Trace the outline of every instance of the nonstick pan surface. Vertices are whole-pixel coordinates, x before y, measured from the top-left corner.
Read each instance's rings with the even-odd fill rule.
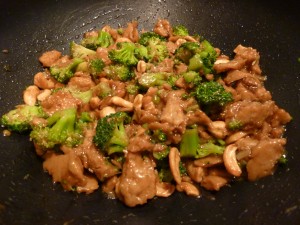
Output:
[[[0,50],[8,49],[8,53],[0,53],[0,111],[1,115],[22,102],[22,90],[32,83],[33,75],[42,69],[37,59],[45,51],[55,49],[67,54],[70,40],[80,40],[83,33],[94,28],[101,28],[105,23],[114,27],[126,25],[129,21],[138,20],[140,29],[150,30],[158,18],[166,18],[173,24],[183,24],[193,33],[199,33],[226,54],[232,56],[232,50],[239,44],[259,49],[261,57],[261,68],[267,77],[266,86],[279,106],[287,110],[293,116],[293,120],[287,127],[286,137],[287,137],[288,164],[278,168],[274,175],[252,183],[246,181],[233,183],[230,187],[223,188],[217,193],[204,192],[202,197],[197,199],[189,197],[182,193],[177,193],[167,199],[159,198],[151,200],[148,204],[130,209],[117,200],[108,199],[99,191],[89,195],[66,192],[57,184],[53,184],[50,176],[42,170],[42,161],[36,154],[28,136],[13,134],[9,137],[0,136],[0,224],[116,224],[141,225],[196,224],[300,224],[300,162],[299,138],[300,130],[300,59],[300,15],[296,1],[235,1],[225,0],[219,1],[189,0],[185,1],[167,0],[146,1],[130,0],[81,1],[75,0],[29,0],[25,1],[9,0],[1,0],[0,5]]]

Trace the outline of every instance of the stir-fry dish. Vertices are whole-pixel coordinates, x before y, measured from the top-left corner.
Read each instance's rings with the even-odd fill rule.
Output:
[[[87,32],[80,41],[70,43],[70,54],[64,55],[59,51],[51,50],[43,53],[39,59],[43,67],[42,71],[34,75],[33,84],[25,89],[23,95],[24,103],[2,116],[1,123],[7,132],[28,133],[38,155],[43,158],[43,169],[51,175],[54,183],[60,183],[65,190],[89,194],[101,187],[102,191],[132,207],[143,204],[156,197],[168,197],[176,191],[183,192],[190,196],[200,197],[202,190],[216,191],[236,180],[245,180],[254,181],[274,173],[277,165],[286,161],[286,138],[284,138],[285,126],[292,119],[288,112],[276,105],[270,93],[263,85],[266,78],[259,66],[260,55],[256,49],[239,45],[233,50],[234,58],[228,57],[199,34],[193,34],[183,25],[172,26],[169,21],[160,18],[151,31],[139,30],[137,21],[130,22],[122,28],[113,28],[107,25],[98,30]]]

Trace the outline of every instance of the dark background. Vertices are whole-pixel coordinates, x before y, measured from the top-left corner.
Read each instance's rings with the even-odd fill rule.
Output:
[[[0,5],[0,50],[9,49],[9,54],[0,53],[0,116],[22,102],[22,90],[32,83],[33,75],[43,69],[37,59],[43,52],[54,48],[67,54],[70,40],[80,41],[83,33],[94,28],[100,28],[106,23],[113,27],[124,26],[131,20],[138,20],[140,29],[151,29],[158,18],[167,18],[173,25],[182,24],[188,27],[191,32],[201,34],[215,46],[223,50],[225,54],[232,55],[232,50],[239,44],[256,48],[260,52],[262,72],[268,77],[266,87],[272,92],[274,100],[295,118],[287,127],[286,135],[287,139],[288,163],[286,167],[279,167],[274,176],[268,177],[255,183],[243,182],[235,183],[217,193],[205,193],[198,199],[188,197],[182,193],[177,193],[166,199],[161,198],[152,200],[146,205],[130,209],[116,200],[107,199],[100,190],[90,195],[72,193],[63,191],[59,184],[53,185],[51,178],[48,174],[42,171],[42,162],[35,154],[32,144],[27,136],[15,134],[9,137],[0,136],[0,224],[119,224],[142,225],[192,224],[300,224],[300,193],[299,189],[300,165],[299,141],[300,87],[300,46],[299,42],[300,32],[300,14],[296,1],[269,1],[191,0],[187,1],[165,0],[148,1],[128,0],[119,1],[115,0],[99,1],[83,0],[29,0],[25,1],[9,0],[1,0]],[[5,70],[9,67],[10,71]]]

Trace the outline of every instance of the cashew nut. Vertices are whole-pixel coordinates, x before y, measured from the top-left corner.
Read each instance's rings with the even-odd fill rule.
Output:
[[[36,104],[38,93],[39,95],[40,91],[38,87],[34,85],[32,85],[27,87],[23,94],[23,99],[25,103],[26,104],[32,106],[34,106]]]
[[[222,58],[224,59],[217,59],[214,64],[216,65],[219,64],[227,63],[230,61],[227,59]]]
[[[226,123],[223,121],[214,121],[209,124],[208,129],[210,132],[211,133],[217,138],[223,139],[227,134]]]
[[[227,143],[225,144],[230,144],[235,142],[244,137],[248,134],[247,133],[240,131],[238,132],[237,132],[231,135],[227,138],[225,142]]]
[[[172,195],[175,190],[175,186],[170,183],[164,182],[157,182],[156,185],[156,196],[163,197],[170,197],[168,196]]]
[[[183,37],[186,38],[184,39],[190,42],[198,42],[195,40],[196,39],[191,36],[187,36]]]
[[[231,144],[226,147],[223,154],[223,159],[226,170],[231,174],[235,176],[240,176],[242,172],[241,169],[238,164],[236,157],[236,153],[237,147],[235,144]]]
[[[139,95],[135,95],[137,96],[135,97],[133,102],[133,106],[135,110],[140,110],[142,108],[142,104],[143,96],[142,94],[137,94]]]
[[[101,110],[100,110],[99,114],[100,112],[100,117],[103,118],[109,115],[110,114],[116,113],[115,109],[113,107],[107,106],[105,107]]]
[[[141,60],[139,60],[137,66],[137,71],[141,73],[144,73],[146,71],[147,65],[145,61]]]
[[[122,98],[117,96],[115,96],[111,98],[110,101],[113,104],[118,106],[123,107],[127,109],[127,111],[132,111],[133,109],[133,103],[125,100],[125,99]]]
[[[187,195],[191,196],[198,197],[200,196],[200,192],[198,188],[194,185],[192,183],[186,182],[181,182],[181,183],[176,185],[176,189],[179,191],[184,191]]]
[[[179,168],[180,158],[180,154],[177,148],[173,147],[170,149],[169,158],[169,163],[171,172],[176,183],[180,184],[181,182],[181,177]]]
[[[42,93],[38,94],[37,99],[37,100],[42,101],[44,101],[47,97],[51,95],[51,90],[47,89],[44,90],[40,92]]]
[[[176,40],[175,44],[178,46],[179,46],[184,43],[186,42],[186,40],[181,38],[180,38]]]
[[[116,43],[121,42],[133,42],[129,39],[124,37],[121,37],[117,39],[116,42]]]

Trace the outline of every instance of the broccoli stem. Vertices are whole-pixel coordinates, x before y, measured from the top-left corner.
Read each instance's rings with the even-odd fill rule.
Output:
[[[186,129],[185,133],[183,134],[182,139],[180,145],[180,151],[181,157],[196,157],[198,148],[199,148],[200,140],[198,133],[197,128],[194,128],[190,129]]]

